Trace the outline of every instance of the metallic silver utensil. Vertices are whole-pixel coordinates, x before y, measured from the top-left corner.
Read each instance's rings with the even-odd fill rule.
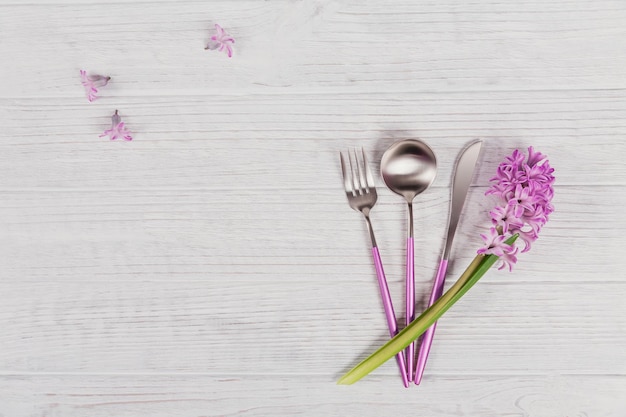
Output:
[[[432,150],[422,141],[409,139],[396,142],[387,149],[383,155],[381,162],[381,174],[385,183],[390,190],[404,197],[408,205],[407,261],[406,266],[406,322],[407,326],[415,317],[414,253],[413,222],[413,199],[428,188],[436,177],[436,158]],[[415,343],[410,343],[405,352],[407,367],[408,380],[413,381],[413,367]]]
[[[370,212],[377,200],[377,194],[372,174],[370,170],[364,150],[361,148],[362,158],[362,162],[358,159],[356,150],[352,154],[348,151],[348,157],[349,167],[347,167],[343,156],[340,152],[340,157],[345,191],[351,208],[362,213],[365,218],[371,240],[372,250],[380,292],[386,316],[390,337],[394,337],[398,332],[396,318],[383,267],[369,216]],[[406,365],[402,353],[397,353],[396,358],[404,386],[408,389],[409,383],[407,376]]]
[[[477,140],[468,145],[461,153],[456,163],[451,198],[451,206],[448,219],[448,225],[446,241],[438,270],[431,293],[428,306],[429,307],[442,295],[451,247],[458,224],[462,210],[478,159],[483,141]],[[421,381],[430,349],[436,326],[436,321],[423,335],[417,360],[415,379],[415,384],[419,384]]]

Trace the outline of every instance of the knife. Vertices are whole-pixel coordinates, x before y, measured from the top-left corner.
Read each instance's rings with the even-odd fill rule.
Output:
[[[429,307],[442,295],[451,247],[465,200],[471,183],[472,177],[476,167],[482,144],[482,140],[477,140],[468,145],[461,153],[457,161],[455,169],[451,198],[452,201],[448,219],[448,226],[446,242],[431,293],[428,306]],[[436,321],[424,334],[420,345],[416,368],[416,372],[414,381],[418,386],[421,381],[432,342],[436,326]]]

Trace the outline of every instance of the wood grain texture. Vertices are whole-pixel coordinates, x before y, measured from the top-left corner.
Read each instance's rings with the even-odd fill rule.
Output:
[[[14,284],[5,291],[3,350],[0,354],[0,367],[13,372],[179,372],[215,375],[314,375],[339,376],[346,365],[364,359],[365,353],[386,340],[387,332],[375,286],[343,282],[329,284],[299,280],[271,282],[229,282],[227,276],[212,275],[204,281],[140,282],[127,282],[112,286],[109,282]],[[571,285],[541,283],[499,284],[486,282],[466,296],[440,323],[429,374],[466,375],[571,373],[574,360],[577,373],[626,374],[626,356],[619,346],[626,344],[626,334],[615,331],[626,327],[626,319],[621,308],[623,283],[602,285],[603,297],[580,297],[594,292],[598,285],[581,283]],[[384,371],[396,375],[395,365],[389,361]],[[574,309],[581,311],[574,319],[571,313]],[[400,296],[400,287],[393,294]],[[348,294],[340,298],[333,294]]]
[[[559,417],[622,417],[626,412],[626,323],[623,238],[626,197],[626,3],[620,0],[480,1],[305,0],[301,1],[32,1],[28,3],[0,0],[0,315],[0,417],[149,416],[378,416],[385,415]],[[453,247],[448,286],[475,254],[491,203],[483,194],[502,155],[532,144],[548,155],[557,172],[555,212],[532,251],[522,256],[515,272],[492,271],[440,321],[423,384],[418,389],[402,390],[394,364],[388,363],[356,386],[337,387],[334,380],[387,339],[363,219],[348,207],[341,185],[337,152],[363,145],[377,170],[381,154],[394,140],[410,137],[425,139],[438,155],[439,173],[431,189],[416,199],[416,268],[418,311],[423,308],[443,244],[453,164],[460,149],[473,138],[483,138],[485,148]],[[403,316],[405,205],[376,178],[380,196],[372,215],[398,317]],[[81,67],[114,77],[97,102],[87,103],[77,78]],[[234,58],[202,49],[217,21],[236,38]],[[117,108],[136,138],[130,143],[99,139]]]
[[[620,415],[624,409],[624,400],[614,401],[623,395],[622,380],[616,377],[553,375],[521,377],[458,377],[432,378],[420,388],[420,392],[398,388],[398,378],[373,377],[351,388],[339,388],[326,378],[313,376],[305,377],[274,376],[268,390],[268,379],[255,376],[238,377],[230,376],[221,377],[160,375],[80,375],[57,375],[52,376],[7,376],[0,383],[0,387],[6,398],[6,406],[16,415],[39,415],[35,410],[46,410],[46,415],[52,417],[75,415],[134,417],[138,414],[160,417],[168,417],[173,414],[216,417],[236,415],[254,416],[285,415],[317,416],[322,415],[357,415],[376,417],[383,410],[391,415],[427,415],[435,417],[489,415],[526,416],[565,415],[576,416],[597,416]]]

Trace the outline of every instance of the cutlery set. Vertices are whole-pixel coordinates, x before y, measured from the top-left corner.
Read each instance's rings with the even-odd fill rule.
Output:
[[[428,145],[419,140],[409,139],[394,143],[384,153],[381,162],[381,175],[388,188],[405,199],[408,206],[408,225],[406,249],[406,326],[415,318],[414,252],[413,225],[413,201],[417,195],[425,191],[435,179],[437,167],[436,157]],[[377,200],[377,194],[372,173],[364,150],[362,148],[360,159],[357,151],[349,152],[346,159],[340,152],[340,158],[345,191],[350,207],[362,213],[365,218],[371,241],[373,258],[390,337],[394,337],[398,332],[396,318],[393,306],[370,218],[370,212]],[[445,245],[430,295],[428,307],[432,305],[442,294],[452,242],[480,152],[482,142],[478,140],[468,145],[461,153],[455,165]],[[410,382],[417,384],[421,382],[436,326],[435,322],[423,335],[415,366],[415,343],[411,343],[404,352],[397,353],[396,359],[404,386],[408,387]]]

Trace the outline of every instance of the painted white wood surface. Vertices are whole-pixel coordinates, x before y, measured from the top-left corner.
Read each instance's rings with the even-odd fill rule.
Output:
[[[626,412],[626,298],[624,243],[626,192],[626,4],[622,0],[580,1],[282,1],[60,2],[0,2],[0,312],[0,416],[363,416],[402,415],[435,416],[622,417]],[[416,277],[421,309],[443,244],[452,163],[461,147],[475,137],[485,139],[484,161],[476,175],[453,251],[450,278],[461,272],[477,248],[490,202],[482,195],[500,158],[515,148],[533,145],[548,154],[557,171],[556,212],[531,253],[523,255],[514,273],[493,271],[441,320],[423,385],[404,391],[391,362],[354,387],[337,387],[334,380],[384,341],[386,332],[362,219],[347,206],[341,187],[337,153],[349,147],[364,146],[374,161],[394,139],[419,136],[438,153],[440,171],[432,188],[416,200]],[[381,196],[372,217],[399,317],[403,314],[404,205],[377,180]],[[95,103],[87,103],[77,77],[80,67],[114,77]],[[214,22],[220,22],[236,39],[234,58],[203,50]],[[136,138],[128,144],[97,138],[117,108]]]

